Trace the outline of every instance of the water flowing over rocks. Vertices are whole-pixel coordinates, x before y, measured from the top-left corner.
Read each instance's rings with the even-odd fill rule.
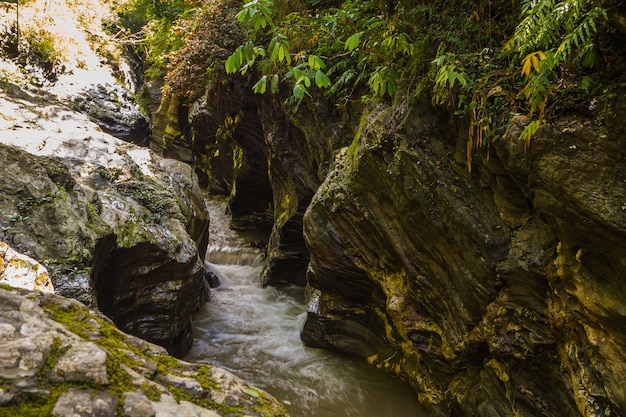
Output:
[[[615,113],[601,129],[584,116],[561,119],[539,130],[528,150],[516,140],[504,140],[474,152],[471,174],[466,170],[467,126],[423,102],[407,105],[373,105],[364,110],[358,123],[313,106],[293,117],[277,104],[247,97],[229,114],[229,103],[247,95],[220,93],[221,102],[200,101],[189,116],[194,140],[219,141],[215,131],[226,120],[215,115],[240,115],[231,137],[234,153],[207,151],[197,161],[200,169],[210,173],[213,164],[234,161],[233,184],[237,182],[237,170],[245,172],[249,155],[267,155],[273,223],[262,281],[273,286],[285,281],[300,282],[306,270],[308,316],[301,335],[304,343],[360,357],[408,381],[433,415],[605,416],[626,414],[624,390],[620,381],[626,380],[623,285],[626,232],[626,169],[623,136],[624,104],[618,99]],[[263,143],[265,150],[252,153],[246,145],[252,138],[250,125],[263,129],[254,133],[255,143]],[[520,116],[509,128],[509,137],[516,137],[527,122]],[[232,200],[240,190],[234,186],[229,189]]]
[[[48,415],[56,417],[96,416],[105,417],[123,415],[130,417],[178,416],[213,417],[224,415],[261,416],[286,416],[283,406],[264,392],[248,385],[230,373],[210,366],[187,363],[168,356],[164,349],[138,338],[122,333],[106,318],[89,310],[77,301],[50,294],[17,289],[2,285],[0,291],[0,405],[1,415]]]
[[[54,286],[59,294],[75,298],[104,312],[122,329],[166,347],[173,353],[185,353],[191,342],[191,315],[209,296],[204,277],[203,260],[208,240],[208,217],[203,194],[191,167],[181,162],[155,156],[146,149],[118,140],[103,132],[85,116],[57,103],[39,103],[26,93],[20,94],[3,93],[0,97],[3,108],[15,118],[28,121],[16,123],[5,116],[2,128],[7,134],[0,137],[0,157],[4,162],[0,168],[4,180],[0,185],[0,238],[19,251],[41,261],[48,269]]]

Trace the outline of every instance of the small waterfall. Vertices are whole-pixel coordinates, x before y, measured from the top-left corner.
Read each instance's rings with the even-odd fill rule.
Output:
[[[186,360],[206,363],[225,368],[255,385],[264,389],[284,403],[292,417],[418,417],[427,415],[418,403],[416,395],[408,386],[359,360],[316,349],[304,348],[299,337],[299,330],[306,316],[303,289],[298,287],[276,288],[261,288],[259,277],[262,267],[263,253],[249,245],[229,228],[224,202],[211,202],[211,239],[206,264],[220,279],[221,285],[213,291],[213,298],[194,317],[194,344]]]

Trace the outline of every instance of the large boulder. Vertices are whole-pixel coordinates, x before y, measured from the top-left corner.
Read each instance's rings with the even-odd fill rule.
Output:
[[[0,172],[4,179],[0,184],[0,238],[21,252],[41,261],[48,269],[57,292],[98,308],[112,319],[121,329],[167,347],[173,353],[182,354],[191,344],[191,315],[208,297],[204,276],[203,260],[208,240],[208,216],[203,195],[192,168],[184,163],[155,156],[150,151],[116,139],[105,133],[86,117],[58,104],[39,103],[25,92],[18,94],[1,94],[0,101],[7,117],[2,120],[6,134],[0,138]]]
[[[301,334],[305,343],[361,357],[408,380],[434,415],[601,416],[626,414],[625,302],[626,242],[626,167],[623,138],[615,128],[607,132],[585,119],[560,120],[538,132],[527,152],[523,143],[502,141],[489,153],[477,151],[471,176],[465,169],[466,137],[426,103],[419,103],[401,118],[398,109],[379,107],[363,118],[362,134],[338,156],[333,171],[319,189],[304,217],[304,230],[311,256],[308,274],[308,315]],[[514,138],[526,122],[519,118],[509,132]]]
[[[287,416],[284,406],[260,389],[252,387],[228,372],[211,366],[184,362],[167,355],[163,348],[119,331],[107,318],[93,312],[77,301],[45,293],[16,289],[0,285],[0,407],[2,415],[72,417],[113,417],[118,415],[127,417],[184,416],[213,417],[231,415],[260,416]]]

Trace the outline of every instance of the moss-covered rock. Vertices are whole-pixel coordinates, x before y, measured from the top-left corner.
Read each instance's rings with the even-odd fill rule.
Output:
[[[40,416],[125,416],[129,417],[193,415],[200,416],[287,416],[286,412],[280,403],[261,390],[250,386],[226,371],[206,365],[186,363],[167,355],[165,349],[119,331],[109,319],[89,310],[79,302],[54,295],[1,286],[0,294],[0,351],[7,353],[0,356],[0,416]]]
[[[333,170],[319,189],[305,215],[304,230],[311,256],[308,275],[309,313],[301,335],[307,344],[356,355],[408,380],[435,415],[599,416],[625,414],[622,382],[626,376],[623,329],[626,217],[624,209],[626,168],[618,130],[607,131],[581,119],[561,120],[537,133],[527,153],[522,143],[502,142],[489,152],[476,154],[471,175],[466,172],[460,150],[464,150],[466,137],[425,103],[413,106],[408,113],[382,106],[363,117],[363,127],[351,146],[338,156]]]
[[[23,119],[40,120],[31,126],[16,125],[0,139],[0,157],[5,163],[0,168],[4,180],[0,184],[0,238],[19,251],[40,261],[47,267],[57,292],[98,308],[124,330],[167,347],[172,353],[183,354],[191,344],[191,315],[208,297],[208,288],[205,284],[203,261],[208,241],[208,216],[203,194],[192,168],[182,162],[158,157],[148,150],[118,140],[103,132],[86,117],[56,103],[38,103],[9,94],[0,96],[0,103]],[[48,114],[46,120],[36,118],[42,113]]]

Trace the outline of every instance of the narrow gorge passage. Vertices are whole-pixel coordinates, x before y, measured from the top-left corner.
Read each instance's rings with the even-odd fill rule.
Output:
[[[292,417],[427,417],[426,413],[417,401],[417,395],[404,383],[361,361],[322,350],[303,347],[299,337],[299,330],[306,314],[302,288],[260,288],[259,275],[262,268],[262,254],[229,229],[224,203],[211,202],[211,241],[207,258],[210,267],[219,277],[222,285],[213,291],[213,298],[194,317],[194,344],[186,360],[211,364],[230,370],[250,383],[264,389],[284,403]]]

